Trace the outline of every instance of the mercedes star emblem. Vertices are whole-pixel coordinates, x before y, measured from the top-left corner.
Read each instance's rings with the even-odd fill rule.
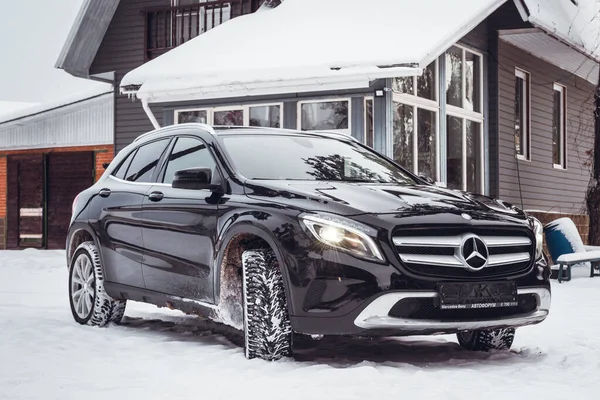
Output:
[[[468,236],[463,242],[460,250],[462,258],[464,261],[467,268],[474,271],[478,271],[487,266],[489,258],[489,254],[487,246],[483,240],[477,236]]]

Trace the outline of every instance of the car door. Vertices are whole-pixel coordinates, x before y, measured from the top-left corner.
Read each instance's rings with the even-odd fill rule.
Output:
[[[99,233],[100,249],[105,269],[105,276],[107,281],[129,286],[143,288],[145,287],[141,265],[143,253],[143,247],[141,230],[142,216],[142,207],[144,196],[152,186],[154,174],[158,173],[157,168],[161,157],[171,139],[162,139],[144,145],[131,152],[117,169],[101,184],[98,194],[93,200],[92,209],[99,210],[98,220],[94,222]]]
[[[194,190],[178,189],[171,186],[176,171],[197,167],[211,168],[213,172],[213,182],[220,178],[215,159],[203,141],[194,136],[179,136],[165,162],[161,179],[150,190],[144,198],[142,236],[146,253],[143,259],[143,274],[147,289],[171,295],[213,303],[214,299],[213,274],[212,265],[217,227],[218,209],[214,194],[207,190]]]

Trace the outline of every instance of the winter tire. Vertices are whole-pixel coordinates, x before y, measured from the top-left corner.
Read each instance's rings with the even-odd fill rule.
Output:
[[[458,340],[460,345],[468,350],[477,351],[504,350],[508,350],[512,345],[515,334],[515,328],[504,328],[506,329],[485,330],[465,331],[457,334]]]
[[[292,355],[292,330],[287,307],[287,303],[282,275],[276,258],[272,250],[249,250],[242,253],[243,275],[244,332],[245,340],[245,354],[248,359],[259,358],[270,361],[276,360]]]
[[[105,292],[104,285],[103,271],[101,266],[99,253],[96,245],[92,242],[83,242],[76,250],[72,258],[69,273],[69,297],[71,310],[74,318],[78,323],[96,326],[104,326],[110,322],[119,323],[123,317],[127,301],[115,300]]]

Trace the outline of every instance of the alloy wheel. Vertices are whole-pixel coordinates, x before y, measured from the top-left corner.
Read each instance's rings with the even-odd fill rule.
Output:
[[[71,294],[73,306],[78,317],[85,320],[89,315],[93,307],[95,299],[95,280],[92,262],[86,254],[80,254],[74,263],[71,282]]]

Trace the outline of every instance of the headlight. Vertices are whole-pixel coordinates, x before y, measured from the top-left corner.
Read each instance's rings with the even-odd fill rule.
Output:
[[[537,219],[533,217],[530,217],[531,221],[532,221],[536,240],[536,256],[535,258],[536,260],[542,256],[543,248],[543,242],[544,232],[542,223]]]
[[[343,217],[324,215],[305,214],[300,216],[300,218],[309,230],[320,242],[329,246],[365,259],[380,261],[386,261],[373,238],[378,235],[376,230],[352,220]]]

